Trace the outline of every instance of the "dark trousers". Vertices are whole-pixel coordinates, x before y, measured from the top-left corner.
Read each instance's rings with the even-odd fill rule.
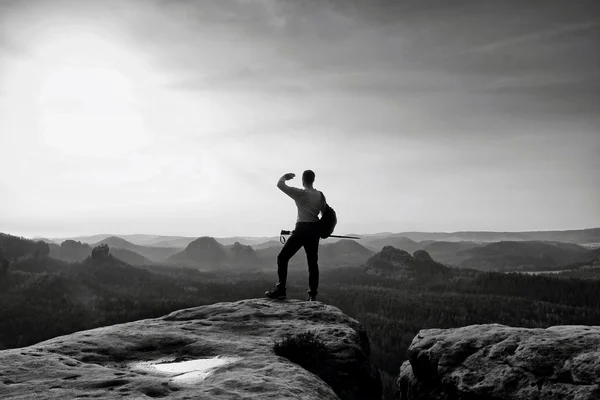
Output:
[[[283,247],[277,258],[278,272],[278,279],[277,288],[281,290],[286,290],[286,285],[289,260],[294,256],[301,247],[304,247],[306,254],[308,264],[309,276],[309,288],[308,293],[312,296],[316,296],[319,282],[318,255],[318,249],[320,237],[318,230],[318,223],[314,222],[299,222]]]

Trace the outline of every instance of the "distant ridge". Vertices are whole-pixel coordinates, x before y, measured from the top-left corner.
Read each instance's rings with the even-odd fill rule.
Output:
[[[388,236],[405,237],[417,241],[433,240],[438,241],[475,241],[486,242],[509,241],[549,241],[573,243],[579,244],[594,243],[600,243],[600,228],[590,228],[590,229],[555,231],[534,231],[512,232],[476,231],[460,231],[447,233],[441,232],[405,232],[393,234]]]
[[[159,247],[138,245],[130,242],[120,237],[114,236],[103,239],[93,245],[106,244],[112,249],[124,249],[138,254],[151,261],[158,262],[164,261],[166,259],[179,251],[177,248],[171,247]],[[133,257],[130,253],[127,257]],[[141,261],[137,257],[136,260]],[[140,265],[139,263],[134,265]]]
[[[399,232],[384,232],[369,234],[359,233],[355,235],[361,238],[360,243],[367,248],[372,248],[385,238],[403,238],[418,242],[426,241],[471,242],[478,242],[482,243],[504,241],[549,241],[582,244],[600,244],[600,228],[588,228],[590,229],[539,231],[505,232],[497,231],[467,231],[445,232],[421,232],[417,231]],[[182,249],[198,238],[189,236],[134,234],[99,234],[87,236],[80,236],[64,238],[42,238],[48,241],[59,243],[68,239],[91,244],[96,243],[110,237],[118,237],[138,245],[164,247],[177,247]],[[270,241],[278,241],[279,236],[274,236],[268,237],[237,236],[214,238],[223,245],[230,245],[236,242],[254,247]],[[336,240],[328,239],[324,243],[330,243]]]
[[[508,271],[550,269],[562,267],[572,263],[590,252],[584,247],[569,243],[532,241],[500,241],[460,251],[456,254],[468,257],[459,264],[463,267],[482,270],[499,271]]]
[[[353,240],[345,239],[332,243],[327,243],[320,246],[319,252],[320,262],[322,265],[329,264],[339,264],[362,265],[370,257],[374,254],[374,252]]]

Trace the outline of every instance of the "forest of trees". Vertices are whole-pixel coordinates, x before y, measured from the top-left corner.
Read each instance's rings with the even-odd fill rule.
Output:
[[[447,275],[428,278],[427,274],[416,274],[409,279],[392,279],[365,273],[364,267],[349,267],[322,271],[319,300],[337,307],[365,325],[371,342],[372,359],[381,370],[386,400],[393,398],[394,382],[412,339],[420,329],[461,327],[469,324],[492,323],[526,327],[545,327],[564,324],[600,325],[600,281],[595,271],[581,272],[574,278],[571,272],[551,276],[478,272],[473,270],[453,270]],[[187,268],[160,266],[133,267],[111,256],[71,263],[37,255],[14,260],[0,278],[0,349],[25,346],[60,335],[101,326],[163,315],[178,309],[218,302],[260,297],[275,284],[276,274],[260,272],[204,272]],[[289,278],[288,297],[304,299],[306,290],[307,270],[292,267]]]

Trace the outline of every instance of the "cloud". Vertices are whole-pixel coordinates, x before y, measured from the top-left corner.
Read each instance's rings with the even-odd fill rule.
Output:
[[[61,157],[39,144],[32,95],[13,84],[12,97],[0,103],[0,131],[16,133],[5,144],[18,143],[18,149],[0,162],[13,171],[2,189],[11,193],[9,213],[23,219],[24,227],[41,194],[49,200],[38,226],[56,221],[83,229],[93,229],[83,223],[87,210],[99,210],[97,230],[135,214],[144,225],[123,224],[114,230],[148,229],[158,233],[167,229],[198,234],[190,219],[200,223],[206,235],[239,228],[239,234],[259,234],[257,217],[269,213],[273,222],[294,214],[273,183],[284,172],[314,168],[320,185],[339,205],[344,224],[361,224],[367,230],[397,229],[389,221],[410,226],[468,229],[485,220],[487,226],[535,229],[539,220],[565,222],[566,211],[556,220],[556,211],[599,199],[600,192],[589,184],[598,180],[598,138],[598,56],[590,35],[598,29],[589,16],[564,2],[552,2],[542,9],[537,2],[520,2],[518,7],[507,2],[453,1],[404,2],[389,0],[147,0],[129,0],[102,2],[45,0],[26,7],[18,1],[19,18],[0,16],[0,37],[23,52],[36,45],[31,33],[42,26],[30,22],[57,18],[72,22],[101,21],[111,37],[149,73],[136,87],[136,107],[153,142],[118,157]],[[599,215],[588,205],[569,214],[575,224]],[[128,134],[114,125],[113,138]],[[514,206],[509,218],[496,212]],[[364,223],[362,209],[374,210]],[[10,59],[13,69],[28,73]]]
[[[478,46],[472,47],[465,51],[465,53],[480,53],[497,51],[506,48],[520,45],[526,43],[537,42],[556,38],[556,37],[572,33],[584,32],[590,30],[600,27],[600,21],[596,20],[597,21],[589,21],[572,24],[564,25],[556,28],[552,28],[533,32],[526,34],[508,38]]]

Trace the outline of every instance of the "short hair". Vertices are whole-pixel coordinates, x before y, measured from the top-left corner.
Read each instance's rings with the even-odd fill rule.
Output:
[[[303,172],[302,179],[302,180],[308,184],[313,184],[315,179],[315,173],[311,170],[306,170]]]

